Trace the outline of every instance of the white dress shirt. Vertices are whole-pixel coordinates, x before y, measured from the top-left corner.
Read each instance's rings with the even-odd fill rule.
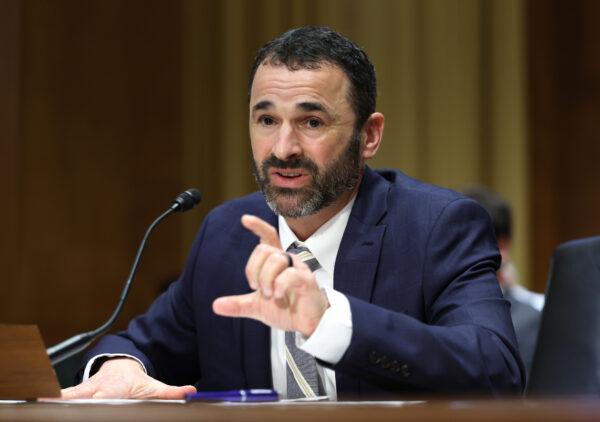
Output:
[[[335,263],[339,247],[355,200],[355,196],[343,209],[303,242],[299,242],[308,248],[321,266],[314,274],[320,287],[326,292],[330,307],[326,311],[316,329],[308,339],[297,333],[296,341],[299,348],[321,360],[333,364],[339,361],[349,346],[352,334],[352,321],[349,300],[342,294],[333,289]],[[287,378],[285,352],[285,331],[275,328],[271,328],[271,346],[270,350],[273,384],[274,388],[279,394],[281,398],[285,398],[287,390]],[[337,400],[337,395],[334,371],[317,364],[317,369],[328,397],[332,400]],[[299,241],[287,224],[284,218],[279,216],[279,236],[282,247],[285,251],[293,242]],[[125,354],[102,354],[94,357],[88,361],[83,374],[83,380],[89,378],[91,369],[96,359],[106,357],[130,357],[137,361],[146,369],[136,357]]]
[[[296,241],[308,248],[321,266],[314,274],[320,287],[324,289],[327,295],[330,306],[325,313],[315,331],[308,339],[297,333],[296,341],[299,348],[321,360],[331,364],[337,363],[341,358],[349,346],[352,334],[352,322],[349,301],[343,294],[333,290],[335,262],[339,248],[354,202],[354,197],[343,209],[303,242],[299,242],[283,217],[279,216],[279,237],[283,249],[287,250],[290,245]],[[282,329],[271,328],[271,363],[274,389],[278,392],[283,399],[286,395],[287,381],[285,350],[285,333]],[[337,395],[334,371],[317,364],[317,370],[330,400],[337,400]]]

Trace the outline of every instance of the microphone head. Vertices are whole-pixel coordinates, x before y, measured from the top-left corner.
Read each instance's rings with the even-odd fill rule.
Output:
[[[199,190],[191,188],[178,195],[175,199],[172,204],[171,208],[177,211],[184,212],[189,210],[195,207],[201,200],[201,194]]]

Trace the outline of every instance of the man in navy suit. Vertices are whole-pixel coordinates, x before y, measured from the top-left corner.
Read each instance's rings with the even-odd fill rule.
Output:
[[[332,399],[462,393],[498,395],[520,393],[524,384],[524,371],[516,345],[507,302],[502,297],[495,275],[500,260],[489,218],[479,205],[453,192],[419,182],[397,171],[373,172],[364,163],[376,154],[383,136],[384,116],[375,111],[376,87],[374,68],[363,51],[349,40],[327,28],[304,27],[287,32],[259,49],[249,81],[249,124],[256,179],[262,191],[224,204],[209,213],[196,239],[182,277],[141,316],[132,321],[127,331],[103,338],[89,355],[82,384],[63,391],[63,397],[98,397],[179,398],[192,391],[274,387],[283,397],[296,397],[297,387],[307,397],[326,395]]]

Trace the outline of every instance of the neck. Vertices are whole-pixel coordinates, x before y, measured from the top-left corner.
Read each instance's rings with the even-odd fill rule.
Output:
[[[319,229],[319,228],[333,217],[347,205],[357,192],[361,183],[360,179],[355,188],[351,191],[346,192],[339,197],[335,202],[314,214],[305,217],[295,218],[285,218],[288,225],[300,241],[304,241]]]

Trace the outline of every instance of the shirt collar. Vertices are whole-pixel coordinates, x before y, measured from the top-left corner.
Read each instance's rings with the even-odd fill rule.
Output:
[[[337,254],[356,197],[356,194],[342,210],[324,224],[304,242],[299,241],[282,216],[278,216],[279,228],[279,237],[283,249],[286,251],[293,242],[298,242],[306,246],[311,252],[320,264],[323,269],[333,276]]]

